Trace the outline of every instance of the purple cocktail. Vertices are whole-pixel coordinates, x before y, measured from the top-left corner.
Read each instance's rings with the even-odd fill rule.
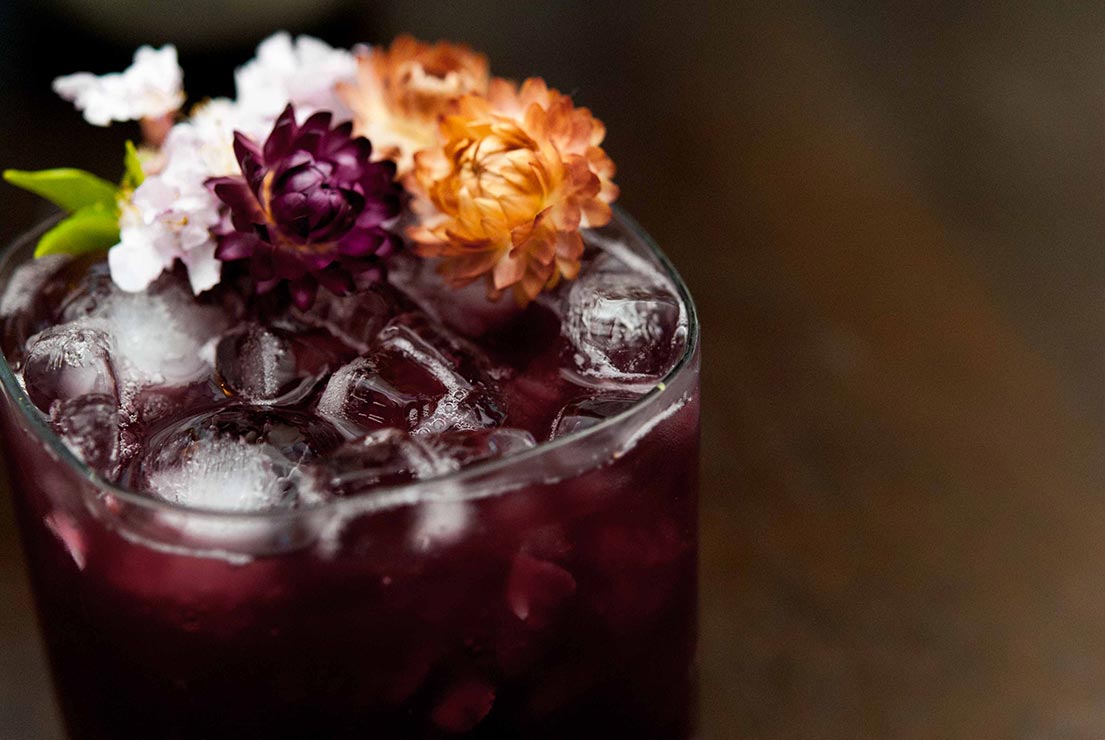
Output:
[[[38,610],[68,731],[74,740],[267,738],[690,738],[693,728],[696,601],[696,503],[699,406],[697,328],[692,304],[677,276],[636,225],[620,215],[608,226],[586,232],[582,273],[521,309],[506,301],[488,302],[480,289],[444,290],[429,264],[405,253],[391,262],[389,280],[340,298],[323,292],[308,310],[274,296],[256,301],[233,279],[196,298],[178,267],[138,294],[119,291],[98,258],[28,258],[37,233],[7,249],[0,267],[4,447]]]

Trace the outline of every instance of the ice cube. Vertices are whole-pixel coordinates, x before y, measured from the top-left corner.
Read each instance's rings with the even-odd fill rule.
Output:
[[[87,563],[87,541],[80,524],[68,513],[59,510],[51,513],[44,518],[44,524],[57,538],[69,555],[78,569],[83,571]]]
[[[536,443],[528,432],[508,428],[449,432],[437,435],[410,434],[394,428],[383,428],[348,442],[328,456],[323,466],[326,483],[335,494],[346,496],[366,492],[375,487],[431,478],[450,473],[478,462],[511,454],[534,447]]]
[[[296,412],[257,407],[233,406],[197,416],[159,432],[146,445],[147,452],[130,466],[128,483],[170,502],[194,507],[227,511],[256,511],[291,508],[317,502],[321,496],[302,468],[337,448],[340,436],[325,422]]]
[[[106,262],[98,262],[91,265],[72,282],[72,286],[59,303],[58,313],[62,320],[71,322],[92,317],[101,313],[105,303],[121,293],[111,278],[110,271]]]
[[[685,331],[683,313],[679,299],[653,276],[630,271],[610,256],[601,256],[577,281],[569,290],[562,329],[572,345],[570,366],[586,380],[631,384],[654,383],[669,371],[675,360]]]
[[[201,381],[184,386],[174,387],[162,387],[154,386],[143,388],[128,396],[123,406],[125,426],[134,426],[136,432],[159,427],[172,417],[183,418],[192,416],[199,410],[206,410],[217,404],[225,402],[226,398],[225,393],[219,388],[207,382]]]
[[[384,375],[372,357],[362,357],[337,370],[331,377],[318,402],[317,411],[349,436],[355,437],[366,431],[388,427],[407,429],[411,421],[419,417],[424,402],[417,391],[419,385],[433,381],[416,366],[406,375]]]
[[[257,446],[240,440],[198,440],[190,444],[186,453],[179,458],[179,464],[160,467],[150,471],[148,485],[152,492],[167,501],[206,509],[252,511],[280,508],[288,504],[295,495],[294,485],[290,479],[292,470]]]
[[[217,344],[215,365],[220,384],[229,394],[251,402],[262,402],[272,400],[289,391],[299,379],[296,372],[295,359],[285,338],[270,330],[256,324],[248,324],[232,331],[221,338]]]
[[[417,435],[413,437],[431,452],[433,465],[428,472],[434,475],[444,475],[477,463],[501,457],[532,448],[537,444],[528,432],[516,429],[500,428],[499,429],[457,430],[434,435]],[[436,498],[423,501],[419,504],[411,534],[412,545],[419,550],[424,551],[458,542],[468,530],[474,521],[474,510],[471,504],[458,495],[454,497],[450,494],[452,482],[442,481],[435,489]]]
[[[90,273],[62,310],[66,317],[92,319],[114,338],[113,362],[121,382],[138,387],[153,385],[181,385],[203,377],[210,372],[211,360],[202,349],[226,328],[227,318],[221,310],[198,301],[187,286],[187,280],[168,272],[145,292],[127,293],[119,289],[100,273]]]
[[[30,339],[23,367],[23,379],[29,397],[42,410],[48,413],[53,403],[91,394],[105,395],[114,398],[118,397],[116,378],[111,364],[112,341],[110,336],[102,330],[81,324],[65,324],[45,330]]]
[[[94,394],[58,401],[51,406],[51,425],[69,449],[85,463],[106,477],[112,478],[117,474],[120,455],[120,424],[117,399],[110,395]]]
[[[424,405],[416,418],[410,419],[409,430],[417,434],[431,434],[454,430],[482,429],[497,426],[504,419],[503,404],[491,376],[490,363],[478,350],[419,315],[407,314],[393,320],[380,332],[373,356],[375,364],[388,379],[417,378],[417,384],[410,384],[406,390],[422,399]]]
[[[65,255],[49,255],[22,264],[13,271],[0,298],[0,350],[17,368],[21,364],[28,338],[50,326],[56,306],[47,294],[51,279],[72,259]]]
[[[554,421],[551,435],[553,439],[596,426],[604,420],[617,415],[629,408],[641,398],[638,394],[612,392],[588,397],[570,402],[561,410]]]
[[[399,484],[420,478],[432,477],[441,467],[433,452],[420,441],[397,429],[384,428],[348,442],[327,457],[323,466],[324,484],[330,493],[341,496],[350,496],[364,493],[376,487]]]
[[[536,442],[531,434],[524,430],[508,428],[454,431],[423,437],[424,443],[433,453],[444,471],[458,470],[476,463],[517,453],[536,446]]]
[[[455,429],[476,429],[492,427],[502,420],[501,403],[492,387],[492,382],[480,368],[476,350],[452,345],[452,339],[423,320],[406,315],[393,321],[381,332],[371,352],[335,372],[318,402],[318,412],[352,437],[380,428],[391,427],[422,434],[437,433]]]
[[[460,540],[468,530],[473,521],[474,511],[471,504],[461,499],[455,500],[429,500],[420,502],[416,509],[416,518],[410,533],[410,543],[415,550],[427,552],[440,547],[448,546]]]
[[[535,445],[533,437],[523,430],[504,429],[453,431],[438,435],[410,434],[395,428],[383,428],[346,443],[318,466],[315,474],[318,487],[329,496],[348,497],[372,494],[375,489],[443,476],[480,461],[528,449]],[[414,519],[409,532],[410,546],[417,550],[426,551],[456,542],[468,532],[474,520],[474,508],[459,494],[453,497],[454,483],[442,479],[426,491],[413,508]],[[326,550],[335,551],[347,521],[339,515],[323,536]]]
[[[72,259],[67,255],[48,255],[23,263],[14,270],[0,298],[0,318],[6,319],[33,310],[36,299],[46,282]]]
[[[365,352],[391,316],[398,312],[400,300],[393,290],[384,284],[358,291],[346,296],[338,296],[322,290],[310,310],[291,309],[291,317],[300,323],[325,330],[359,352]]]
[[[421,355],[435,357],[470,382],[483,382],[508,376],[511,371],[494,363],[480,346],[470,341],[423,313],[417,312],[406,312],[392,318],[378,336],[374,349],[398,350],[397,341],[405,337],[412,338],[415,346],[426,350]],[[406,350],[400,350],[401,354],[407,354]]]
[[[227,394],[254,403],[293,403],[303,398],[332,364],[338,364],[337,357],[328,352],[326,347],[316,345],[306,336],[251,322],[235,328],[219,339],[215,353],[216,372],[220,385]]]

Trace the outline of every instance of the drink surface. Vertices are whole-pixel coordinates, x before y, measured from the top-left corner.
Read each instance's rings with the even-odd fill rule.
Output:
[[[428,263],[406,255],[394,260],[389,282],[340,298],[325,294],[306,312],[275,296],[250,301],[234,279],[195,299],[183,274],[168,273],[143,294],[120,292],[99,260],[51,258],[21,263],[0,288],[3,351],[31,402],[68,449],[112,486],[90,480],[57,460],[8,400],[4,422],[24,539],[61,702],[73,738],[629,737],[683,739],[691,733],[695,604],[695,498],[698,436],[697,357],[688,366],[691,379],[631,418],[622,415],[660,384],[688,349],[689,312],[661,267],[608,233],[593,233],[581,276],[522,309],[485,298],[483,287],[445,288]],[[457,473],[483,465],[477,482],[460,480]],[[563,454],[542,456],[539,447],[555,441]]]
[[[587,428],[626,410],[670,372],[686,343],[687,313],[664,274],[627,248],[611,243],[606,250],[592,244],[583,276],[520,310],[508,296],[492,303],[480,282],[456,291],[442,284],[427,261],[409,256],[395,261],[390,281],[341,298],[324,292],[311,310],[299,310],[277,296],[251,301],[233,280],[195,299],[182,272],[168,273],[143,293],[125,293],[112,283],[105,261],[47,257],[19,267],[2,297],[3,347],[31,400],[73,452],[106,479],[160,500],[203,509],[250,512],[301,508],[411,480],[439,476],[488,459],[513,454]]]

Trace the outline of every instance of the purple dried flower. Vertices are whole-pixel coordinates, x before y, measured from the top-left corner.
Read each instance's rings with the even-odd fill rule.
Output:
[[[229,220],[215,230],[218,237],[217,258],[224,261],[248,260],[257,293],[265,293],[286,280],[295,303],[303,309],[312,305],[319,285],[340,296],[353,291],[355,275],[378,279],[382,273],[384,260],[400,247],[399,239],[383,225],[400,214],[402,188],[395,182],[395,164],[389,161],[371,162],[372,144],[364,137],[351,137],[351,122],[331,128],[331,113],[318,112],[298,126],[292,105],[287,106],[263,146],[236,131],[234,149],[243,176],[212,178],[207,184],[229,209]]]

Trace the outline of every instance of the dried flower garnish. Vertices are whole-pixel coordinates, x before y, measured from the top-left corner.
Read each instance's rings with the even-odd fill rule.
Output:
[[[125,179],[117,186],[80,170],[6,171],[5,180],[52,200],[70,214],[40,239],[38,254],[106,252],[113,280],[124,290],[141,291],[178,261],[186,267],[195,294],[211,289],[222,279],[224,262],[246,262],[260,294],[285,283],[296,304],[309,307],[321,285],[339,296],[382,277],[385,259],[400,247],[393,229],[401,220],[419,255],[436,260],[436,268],[454,288],[484,280],[491,300],[509,291],[520,306],[579,272],[584,247],[581,229],[607,224],[618,189],[613,183],[614,165],[602,148],[604,124],[536,77],[520,85],[490,77],[487,57],[459,43],[428,43],[403,35],[386,48],[337,49],[316,38],[280,32],[260,43],[255,57],[235,72],[236,98],[210,100],[181,115],[182,77],[174,47],[141,47],[126,72],[99,76],[83,73],[58,78],[53,87],[99,126],[114,120],[141,120],[148,147],[129,150]],[[406,200],[400,182],[416,197]]]
[[[235,150],[242,176],[214,178],[207,184],[230,209],[229,222],[216,229],[219,239],[216,255],[222,261],[248,260],[257,292],[263,293],[286,281],[296,304],[305,309],[313,303],[319,285],[340,296],[354,290],[354,275],[380,276],[384,260],[400,246],[395,236],[386,229],[386,223],[399,215],[401,189],[394,180],[395,166],[392,162],[371,162],[372,147],[367,139],[351,136],[351,122],[331,128],[331,113],[317,112],[299,126],[292,105],[287,105],[263,146],[239,132],[235,134]]]
[[[106,126],[113,122],[137,120],[142,122],[145,135],[154,144],[160,144],[171,123],[172,117],[183,104],[185,99],[182,84],[183,75],[177,60],[177,52],[174,46],[168,45],[158,50],[145,45],[136,51],[132,65],[122,73],[113,73],[100,76],[83,72],[57,78],[53,84],[54,91],[64,99],[71,101],[89,123],[99,126]]]
[[[199,294],[212,288],[220,282],[222,263],[215,258],[215,238],[209,230],[220,222],[222,204],[204,184],[210,177],[237,174],[238,168],[232,149],[233,130],[237,122],[237,109],[230,100],[218,99],[205,102],[193,108],[190,117],[171,128],[162,147],[137,165],[141,179],[120,195],[119,242],[109,250],[108,261],[114,282],[126,292],[143,291],[178,259],[186,266],[193,292]]]
[[[373,141],[377,156],[396,160],[401,174],[411,170],[414,152],[436,145],[438,118],[455,110],[456,101],[465,94],[486,94],[489,83],[489,67],[487,58],[464,45],[446,42],[426,43],[404,34],[395,39],[388,49],[364,49],[357,54],[357,83],[338,84],[339,95],[354,113],[355,133],[366,136]]]
[[[355,69],[354,56],[347,50],[334,48],[321,40],[304,34],[294,38],[286,32],[277,32],[257,46],[256,57],[234,72],[240,120],[251,132],[258,125],[266,132],[288,103],[294,105],[301,118],[322,110],[330,111],[340,119],[350,117],[335,92],[336,85],[353,80]]]
[[[433,207],[408,233],[422,256],[442,258],[439,269],[447,280],[460,286],[486,275],[491,298],[509,289],[522,306],[563,279],[577,276],[584,247],[579,228],[605,225],[611,218],[610,205],[619,192],[613,182],[614,164],[600,147],[606,128],[585,108],[575,108],[570,98],[550,88],[540,78],[530,78],[519,88],[504,80],[493,80],[486,98],[472,95],[459,99],[456,113],[445,116],[440,125],[441,145],[416,154],[414,176],[421,194]]]

